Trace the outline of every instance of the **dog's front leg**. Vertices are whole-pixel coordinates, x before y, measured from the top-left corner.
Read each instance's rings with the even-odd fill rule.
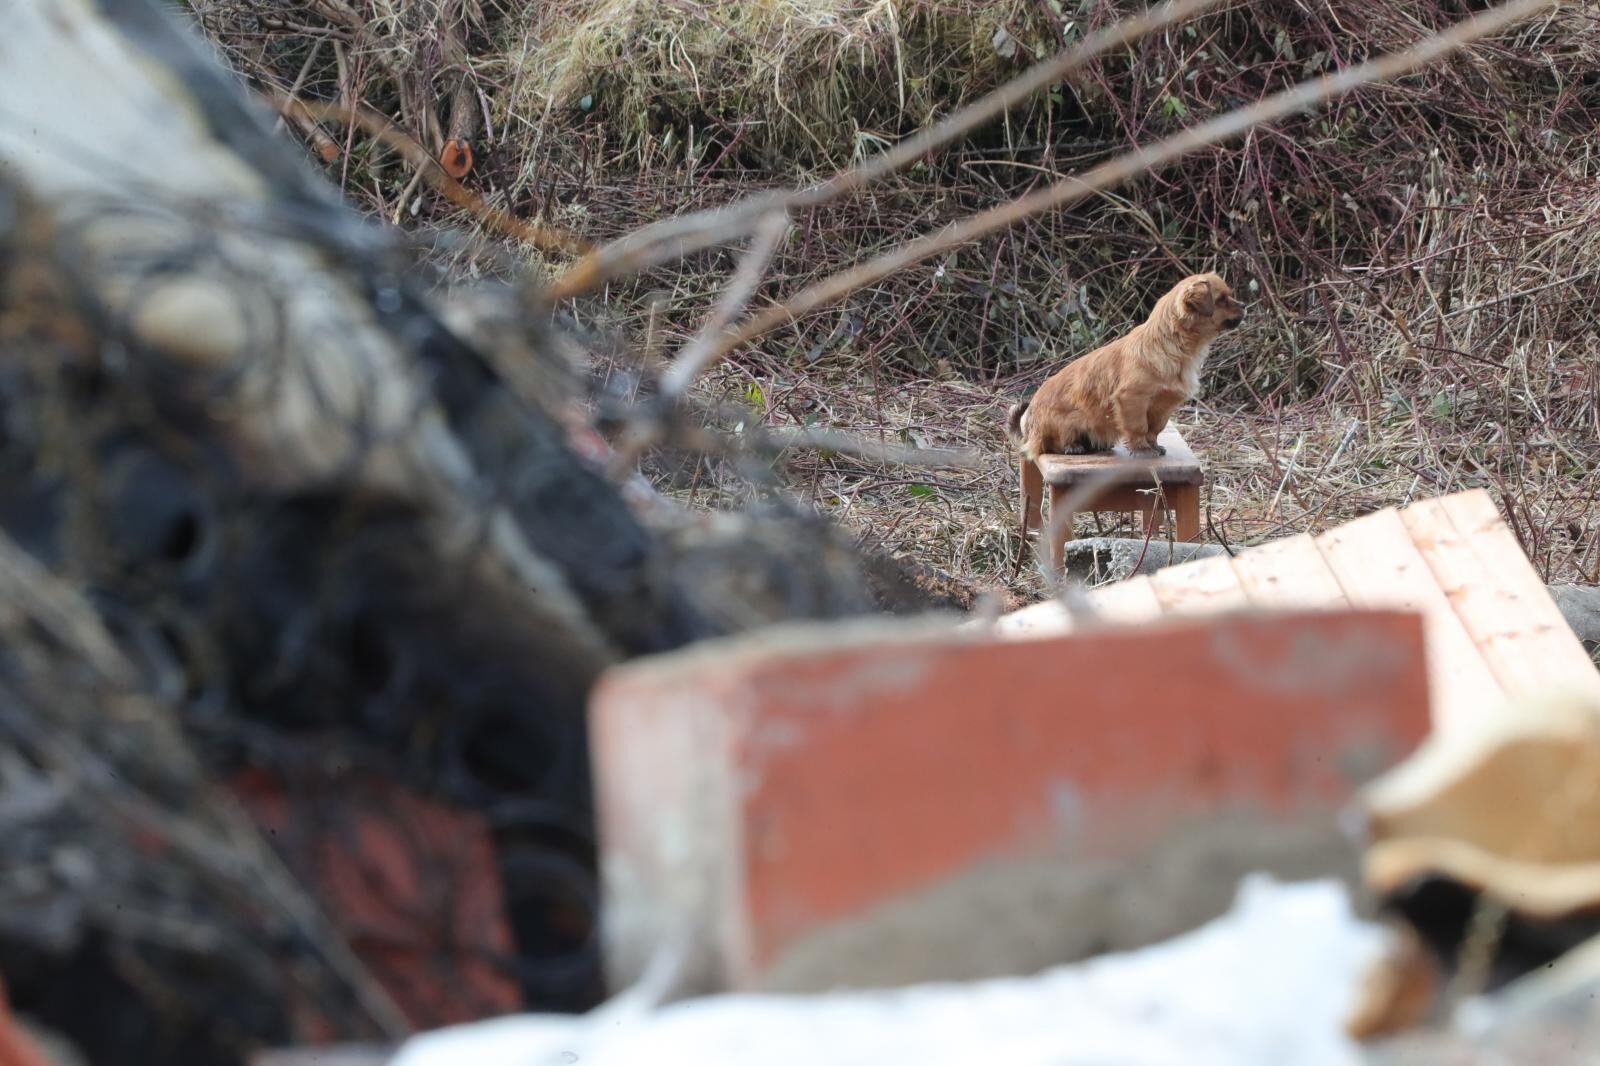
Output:
[[[1157,435],[1150,427],[1150,409],[1148,397],[1134,392],[1123,392],[1115,397],[1115,411],[1118,427],[1132,455],[1140,457],[1150,457],[1164,455],[1166,450],[1157,443]]]
[[[1169,423],[1170,417],[1177,404],[1178,398],[1168,394],[1160,397],[1151,403],[1147,416],[1146,431],[1148,439],[1153,442],[1157,441]]]

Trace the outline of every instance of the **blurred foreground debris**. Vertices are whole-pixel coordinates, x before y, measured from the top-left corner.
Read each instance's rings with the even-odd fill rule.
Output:
[[[607,664],[767,621],[871,610],[863,570],[849,541],[775,499],[760,517],[700,522],[665,506],[636,511],[568,435],[577,382],[561,340],[518,283],[487,284],[462,299],[440,293],[399,239],[347,211],[205,51],[152,0],[19,0],[0,9],[0,503],[0,955],[16,1003],[76,1039],[94,1063],[238,1063],[250,1049],[304,1038],[384,1039],[488,1009],[581,1009],[600,999],[593,839],[583,707],[590,684]],[[422,940],[396,944],[380,924],[385,911]]]
[[[522,1017],[485,1022],[416,1037],[401,1049],[391,1066],[514,1066],[579,1062],[587,1066],[808,1066],[871,1063],[957,1066],[989,1061],[1014,1066],[1093,1066],[1110,1062],[1182,1063],[1188,1066],[1340,1066],[1354,1062],[1355,1049],[1337,1028],[1355,979],[1381,945],[1383,931],[1356,917],[1344,886],[1327,880],[1285,885],[1258,874],[1240,884],[1229,912],[1196,930],[1159,944],[1019,977],[964,983],[929,984],[889,991],[844,990],[807,997],[710,996],[619,1016],[586,1018]]]
[[[1363,881],[1389,914],[1409,929],[1408,947],[1387,966],[1412,978],[1391,983],[1352,1025],[1360,1034],[1375,1036],[1408,1028],[1451,1005],[1444,997],[1494,992],[1557,963],[1581,972],[1590,985],[1600,981],[1594,961],[1600,938],[1600,708],[1585,699],[1522,700],[1507,713],[1475,720],[1472,728],[1437,731],[1411,758],[1371,784],[1357,805],[1370,840],[1364,862]],[[1526,1004],[1550,999],[1533,988],[1507,1002]],[[1590,1039],[1600,1034],[1600,1016],[1590,1004]],[[1509,1018],[1510,1005],[1489,1011]]]
[[[47,1059],[46,1052],[39,1047],[40,1041],[10,1011],[6,998],[4,985],[0,983],[0,1066],[76,1066],[57,1055]]]
[[[1600,1048],[1600,939],[1577,948],[1546,968],[1538,969],[1510,984],[1499,995],[1465,1003],[1456,1024],[1446,1029],[1409,1032],[1373,1047],[1366,1056],[1370,1066],[1576,1066],[1596,1061]]]

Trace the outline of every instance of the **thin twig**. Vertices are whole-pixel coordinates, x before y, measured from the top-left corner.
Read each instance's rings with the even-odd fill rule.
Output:
[[[1298,437],[1288,463],[1285,468],[1278,487],[1271,500],[1264,514],[1264,519],[1270,521],[1275,517],[1282,495],[1292,476],[1297,464],[1298,456],[1305,442],[1305,434],[1301,433]]]
[[[716,342],[740,314],[762,279],[768,264],[789,227],[789,219],[786,213],[778,210],[766,216],[758,223],[750,246],[725,290],[701,329],[662,376],[661,388],[668,397],[680,397],[707,363],[716,349]]]
[[[424,180],[425,170],[418,166],[413,172],[408,182],[399,197],[391,217],[391,223],[397,226],[402,223],[406,209],[407,204],[416,192],[418,186]]]
[[[287,92],[287,96],[291,99],[297,99],[313,66],[320,55],[325,39],[318,37],[313,40],[313,44]],[[274,125],[274,132],[280,132],[285,128],[288,116],[280,114]]]
[[[1354,437],[1361,424],[1359,419],[1352,417],[1348,423],[1346,429],[1334,451],[1318,471],[1314,480],[1319,481],[1334,467]],[[1319,523],[1332,497],[1326,496],[1312,523]]]
[[[1147,555],[1148,550],[1156,525],[1153,512],[1146,520],[1146,529],[1139,555],[1135,560],[1129,574],[1137,574]],[[1169,560],[1171,557],[1171,547],[1169,543]]]
[[[1600,272],[1600,268],[1590,268],[1539,285],[1494,297],[1445,312],[1441,317],[1447,319],[1476,312],[1492,306],[1529,296],[1591,277]]]

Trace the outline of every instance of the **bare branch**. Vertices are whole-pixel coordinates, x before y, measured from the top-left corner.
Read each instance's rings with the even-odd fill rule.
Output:
[[[591,253],[554,281],[543,295],[552,303],[590,292],[617,276],[636,273],[744,235],[758,220],[775,211],[787,212],[822,205],[900,169],[1005,112],[1034,93],[1076,71],[1101,54],[1182,21],[1216,4],[1220,0],[1173,0],[1090,35],[1049,61],[1036,65],[1009,82],[886,151],[809,189],[757,195],[731,205],[677,217],[641,228]]]
[[[752,242],[726,289],[701,329],[662,376],[661,387],[668,398],[681,396],[715,352],[717,342],[742,311],[758,285],[779,243],[789,228],[787,213],[776,211],[765,216],[758,222]]]
[[[974,102],[881,153],[811,189],[797,193],[788,207],[792,210],[822,205],[890,174],[947,145],[1025,101],[1028,97],[1073,73],[1104,52],[1120,48],[1150,34],[1186,20],[1216,5],[1220,0],[1170,0],[1092,34],[1049,61],[1031,66],[1027,71]]]
[[[726,336],[715,357],[908,267],[1046,211],[1070,206],[1101,190],[1261,125],[1325,102],[1365,84],[1397,78],[1556,4],[1560,0],[1511,0],[1399,52],[1308,81],[1098,165],[1080,177],[1070,177],[902,245],[875,258],[810,285],[783,303],[747,320],[740,329]]]
[[[398,153],[432,186],[454,204],[472,215],[485,226],[511,238],[529,243],[543,251],[572,254],[587,252],[592,245],[589,241],[553,227],[519,218],[508,211],[490,204],[454,179],[433,155],[409,135],[382,116],[363,106],[350,107],[327,101],[303,101],[275,92],[270,100],[282,115],[305,121],[332,120],[359,127],[372,137]]]

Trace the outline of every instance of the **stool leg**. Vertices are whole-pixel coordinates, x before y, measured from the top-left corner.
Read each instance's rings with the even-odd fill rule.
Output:
[[[1024,538],[1029,529],[1042,528],[1041,511],[1043,492],[1043,482],[1042,475],[1035,463],[1023,456],[1019,461],[1019,485],[1022,531]]]
[[[1065,487],[1051,486],[1051,506],[1050,517],[1051,525],[1057,528],[1057,534],[1049,540],[1050,559],[1055,572],[1059,574],[1063,567],[1065,542],[1073,538],[1073,527],[1074,513],[1060,510],[1071,490]]]
[[[1166,487],[1175,517],[1175,536],[1177,540],[1187,542],[1197,542],[1200,538],[1200,487],[1196,485],[1174,485]]]

